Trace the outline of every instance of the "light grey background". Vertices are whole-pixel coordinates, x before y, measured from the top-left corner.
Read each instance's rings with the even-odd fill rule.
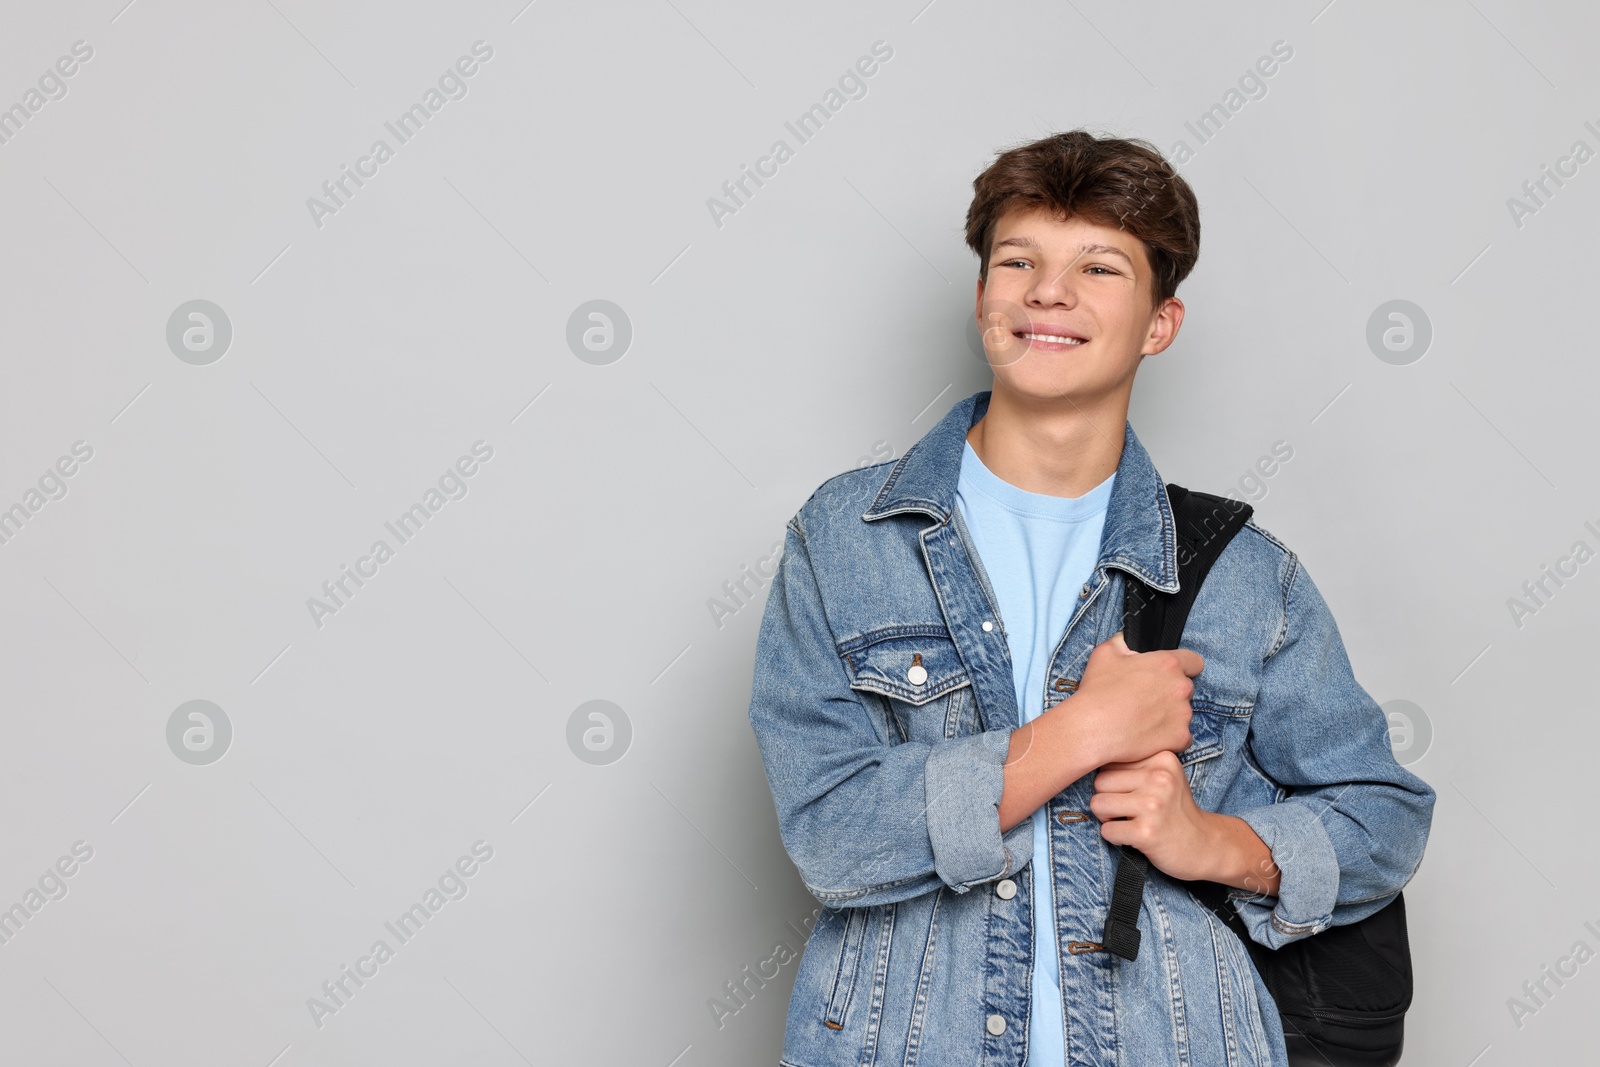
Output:
[[[794,963],[720,1024],[710,1003],[816,908],[783,851],[746,712],[762,594],[717,624],[709,602],[781,541],[785,521],[825,477],[903,452],[959,399],[991,382],[965,341],[976,267],[960,236],[973,178],[1000,148],[1074,126],[1188,147],[1205,230],[1181,338],[1141,372],[1130,419],[1167,480],[1224,493],[1280,440],[1295,454],[1252,498],[1260,522],[1298,551],[1334,609],[1359,679],[1380,702],[1409,701],[1428,718],[1432,743],[1406,758],[1440,793],[1425,863],[1406,892],[1417,979],[1406,1064],[1571,1063],[1590,1054],[1600,963],[1587,962],[1536,1011],[1515,1017],[1507,1001],[1582,940],[1600,950],[1600,868],[1593,849],[1594,647],[1600,564],[1586,564],[1519,626],[1508,602],[1579,540],[1600,548],[1591,317],[1600,161],[1586,162],[1531,215],[1507,204],[1578,141],[1600,150],[1593,5],[1476,0],[1102,5],[951,0],[770,6],[699,0],[437,4],[152,0],[35,4],[7,0],[0,40],[0,107],[17,103],[78,40],[94,55],[0,147],[5,388],[0,393],[0,508],[16,505],[78,440],[94,454],[0,549],[5,728],[0,753],[0,908],[20,903],[76,841],[94,853],[0,948],[0,1062],[73,1065],[742,1064],[777,1062]],[[467,887],[319,1026],[307,1004],[478,840],[494,849]],[[453,99],[319,227],[305,203],[376,139],[478,40],[494,51]],[[320,628],[306,605],[479,440],[494,456]],[[189,300],[214,301],[232,322],[231,347],[208,366],[181,361],[166,344],[167,319]],[[1424,358],[1395,366],[1367,347],[1367,318],[1388,300],[1414,301],[1434,330]],[[592,299],[622,307],[633,331],[622,359],[590,363],[567,346],[568,317]],[[233,729],[223,758],[196,765],[168,747],[168,718],[189,700],[213,701]],[[623,758],[590,763],[569,748],[569,718],[596,699],[619,707],[632,730]],[[784,130],[879,40],[894,54],[806,145]],[[1280,40],[1294,55],[1203,146],[1187,128]],[[782,137],[796,154],[720,226],[706,202]]]

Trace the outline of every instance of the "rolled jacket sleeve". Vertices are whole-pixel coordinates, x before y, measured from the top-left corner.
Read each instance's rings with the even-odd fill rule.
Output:
[[[757,643],[749,714],[775,804],[781,839],[809,891],[828,906],[867,906],[909,899],[945,885],[958,893],[1015,872],[1031,858],[1031,821],[1024,820],[1002,836],[998,813],[1011,730],[993,730],[931,744],[894,739],[882,714],[851,688],[827,618],[798,516],[790,521],[778,570],[770,587]]]
[[[1429,832],[1436,791],[1395,761],[1384,711],[1356,681],[1332,613],[1302,565],[1290,553],[1280,640],[1266,658],[1247,745],[1258,766],[1287,793],[1278,803],[1227,812],[1246,821],[1269,848],[1281,877],[1276,896],[1234,890],[1229,894],[1255,941],[1274,949],[1332,926],[1359,921],[1391,902],[1418,869]]]

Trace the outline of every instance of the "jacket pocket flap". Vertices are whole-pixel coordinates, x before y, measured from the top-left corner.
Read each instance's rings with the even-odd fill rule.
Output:
[[[1224,750],[1224,731],[1228,722],[1237,719],[1248,719],[1252,708],[1222,705],[1200,698],[1191,699],[1192,713],[1190,723],[1192,744],[1179,755],[1181,765],[1186,765],[1221,755]]]
[[[971,683],[953,641],[942,630],[941,633],[897,633],[875,639],[859,639],[851,644],[858,646],[841,654],[852,688],[876,693],[919,706]]]

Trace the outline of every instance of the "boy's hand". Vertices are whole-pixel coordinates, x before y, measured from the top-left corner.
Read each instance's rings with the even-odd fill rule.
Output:
[[[1274,897],[1279,892],[1281,873],[1269,848],[1249,824],[1240,818],[1198,808],[1178,756],[1164,750],[1142,760],[1106,765],[1096,775],[1089,809],[1101,822],[1101,836],[1111,844],[1132,846],[1144,854],[1152,865],[1173,879],[1210,881]]]
[[[1214,814],[1198,808],[1177,754],[1162,750],[1142,760],[1108,764],[1095,775],[1090,810],[1101,821],[1101,836],[1111,844],[1132,846],[1144,854],[1152,865],[1174,879],[1210,879],[1217,870],[1219,856]]]
[[[1060,706],[1081,717],[1103,764],[1138,761],[1158,752],[1176,753],[1187,749],[1193,741],[1189,728],[1194,677],[1204,668],[1203,656],[1189,649],[1158,650],[1142,653],[1130,650],[1121,631],[1092,649],[1075,694]]]

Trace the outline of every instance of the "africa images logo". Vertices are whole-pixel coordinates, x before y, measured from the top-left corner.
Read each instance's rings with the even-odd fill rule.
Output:
[[[482,438],[471,445],[471,456],[463,455],[437,479],[437,488],[429,487],[419,502],[414,503],[392,522],[386,521],[383,526],[396,539],[395,547],[380,537],[374,541],[367,554],[356,558],[353,572],[350,565],[342,563],[339,576],[321,584],[326,600],[313,596],[307,598],[306,605],[313,623],[319,631],[323,626],[325,617],[337,614],[367,582],[378,575],[381,567],[395,557],[398,549],[413,540],[427,522],[449,502],[463,499],[470,490],[469,481],[494,455],[494,448]]]
[[[471,847],[471,855],[462,855],[438,877],[437,883],[426,888],[420,898],[394,920],[383,922],[384,929],[394,938],[394,944],[385,936],[374,941],[367,954],[356,958],[353,968],[342,963],[337,976],[322,983],[321,996],[307,997],[306,1005],[316,1029],[322,1029],[327,1017],[338,1014],[361,988],[381,973],[381,968],[395,958],[399,948],[414,940],[428,922],[450,902],[464,899],[470,891],[470,879],[495,856],[494,849],[486,840],[478,839]]]
[[[450,101],[463,99],[469,92],[468,80],[479,72],[480,64],[488,62],[494,55],[494,48],[481,39],[473,43],[470,56],[463,55],[437,79],[437,87],[431,86],[422,94],[422,99],[401,112],[393,122],[385,122],[384,127],[395,140],[395,147],[381,137],[373,142],[367,153],[356,159],[354,168],[342,163],[338,176],[321,184],[325,199],[314,196],[307,199],[306,206],[317,229],[324,227],[324,217],[337,214],[366,182],[378,175],[380,167],[395,158],[397,146],[405,145],[422,130],[423,126]]]

